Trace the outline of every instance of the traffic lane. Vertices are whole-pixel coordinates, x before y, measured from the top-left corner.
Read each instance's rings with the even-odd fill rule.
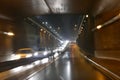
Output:
[[[44,61],[44,59],[42,60],[38,60],[30,64],[25,65],[14,68],[7,71],[1,72],[0,75],[0,80],[24,80],[24,78],[25,78],[31,74],[35,73],[34,72],[42,70],[44,67],[48,66],[51,62]]]
[[[88,63],[82,56],[80,56],[79,48],[76,45],[71,48],[73,50],[69,50],[72,52],[69,52],[69,51],[64,54],[60,59],[53,63],[51,65],[47,67],[43,70],[39,72],[31,77],[27,78],[27,80],[112,80],[110,79],[100,72],[95,68]],[[68,55],[71,54],[71,57]]]

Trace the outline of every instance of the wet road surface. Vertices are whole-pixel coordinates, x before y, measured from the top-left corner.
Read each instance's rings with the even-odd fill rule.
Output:
[[[37,73],[32,76],[27,78],[27,80],[111,80],[111,79],[107,77],[103,74],[100,72],[95,68],[80,55],[81,53],[79,51],[79,47],[78,49],[77,45],[73,45],[71,49],[70,49],[66,52],[65,53],[62,57],[47,67],[43,70]]]

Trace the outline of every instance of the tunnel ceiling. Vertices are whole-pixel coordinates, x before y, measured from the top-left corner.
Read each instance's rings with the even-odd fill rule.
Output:
[[[26,15],[26,16],[31,15],[38,15],[50,13],[84,13],[92,10],[96,12],[96,13],[93,14],[98,14],[100,12],[104,10],[108,10],[113,8],[115,7],[119,7],[120,5],[119,6],[120,1],[118,0],[98,0],[100,1],[92,0],[0,0],[0,13],[3,14],[15,16]]]
[[[102,13],[105,14],[106,13],[110,13],[107,15],[112,14],[116,14],[112,16],[114,16],[119,13],[120,13],[120,0],[99,0],[99,2],[97,1],[95,2],[94,7],[93,7],[91,12],[93,16],[96,16]]]
[[[40,16],[46,14],[71,14],[73,15],[71,16],[66,18],[66,21],[64,18],[66,17],[61,17],[60,15],[60,18],[56,17],[61,20],[63,20],[60,23],[62,24],[59,24],[59,22],[57,22],[56,23],[57,28],[59,26],[63,27],[63,28],[67,26],[69,27],[74,25],[75,23],[70,25],[71,22],[75,21],[75,17],[74,19],[73,16],[76,17],[72,14],[84,14],[90,13],[94,16],[96,17],[97,16],[101,14],[102,13],[107,13],[105,12],[112,14],[113,14],[113,11],[111,13],[111,10],[116,10],[114,11],[115,14],[111,16],[114,16],[118,13],[115,13],[117,11],[119,14],[120,6],[120,0],[0,0],[0,18],[7,19],[15,19],[20,17],[33,16]],[[50,22],[51,20],[47,19],[49,20],[46,20],[51,23],[51,25],[55,25],[52,23],[55,23],[54,21],[56,20],[53,20],[53,22]],[[76,18],[77,21],[79,21],[79,18]],[[70,33],[70,32],[63,31],[63,32]],[[67,25],[64,25],[65,24]]]
[[[80,24],[83,17],[82,15],[78,14],[68,14],[70,15],[66,14],[55,14],[57,15],[54,14],[52,15],[48,15],[38,16],[36,17],[38,22],[42,21],[42,24],[44,22],[43,26],[44,25],[45,25],[50,29],[56,34],[60,34],[58,35],[62,37],[62,39],[69,40],[73,40],[71,41],[76,40],[76,36],[77,37]],[[47,21],[47,25],[46,23]]]
[[[65,13],[86,13],[90,12],[95,16],[101,13],[102,12],[109,11],[107,10],[114,9],[116,7],[120,8],[120,0],[0,0],[0,15],[1,13],[0,17],[5,18],[6,14],[9,17],[13,16],[12,17],[29,16],[35,16],[45,14],[56,13],[54,14]]]
[[[32,16],[45,14],[54,13],[85,13],[87,12],[90,7],[91,9],[91,5],[93,2],[93,0],[0,0],[0,9],[1,17],[6,15],[9,16],[15,16],[13,17],[20,16]]]

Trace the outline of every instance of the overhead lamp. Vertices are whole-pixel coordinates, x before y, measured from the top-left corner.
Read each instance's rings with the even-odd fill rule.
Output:
[[[75,26],[76,27],[77,27],[76,23]]]
[[[9,36],[13,36],[16,35],[12,32],[8,32],[7,35]]]
[[[97,29],[100,29],[105,26],[114,22],[120,19],[120,13],[111,19],[107,21],[101,25],[99,25],[96,27],[91,30],[94,31]]]
[[[49,27],[52,28],[52,26]]]
[[[44,22],[47,24],[48,24],[48,22]]]
[[[102,28],[102,25],[98,25],[96,28],[98,29]]]
[[[88,15],[86,15],[86,18],[88,18]]]
[[[60,27],[58,27],[58,30],[60,30]]]
[[[40,29],[40,31],[43,31],[43,29]]]
[[[43,32],[46,33],[46,31]]]

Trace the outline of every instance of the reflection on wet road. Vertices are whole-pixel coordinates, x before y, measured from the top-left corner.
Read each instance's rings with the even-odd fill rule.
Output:
[[[30,77],[26,80],[111,80],[96,69],[89,64],[80,54],[78,47],[75,45],[73,46],[72,47],[72,48],[65,53],[61,58],[47,67],[43,70],[37,73],[31,77]]]

